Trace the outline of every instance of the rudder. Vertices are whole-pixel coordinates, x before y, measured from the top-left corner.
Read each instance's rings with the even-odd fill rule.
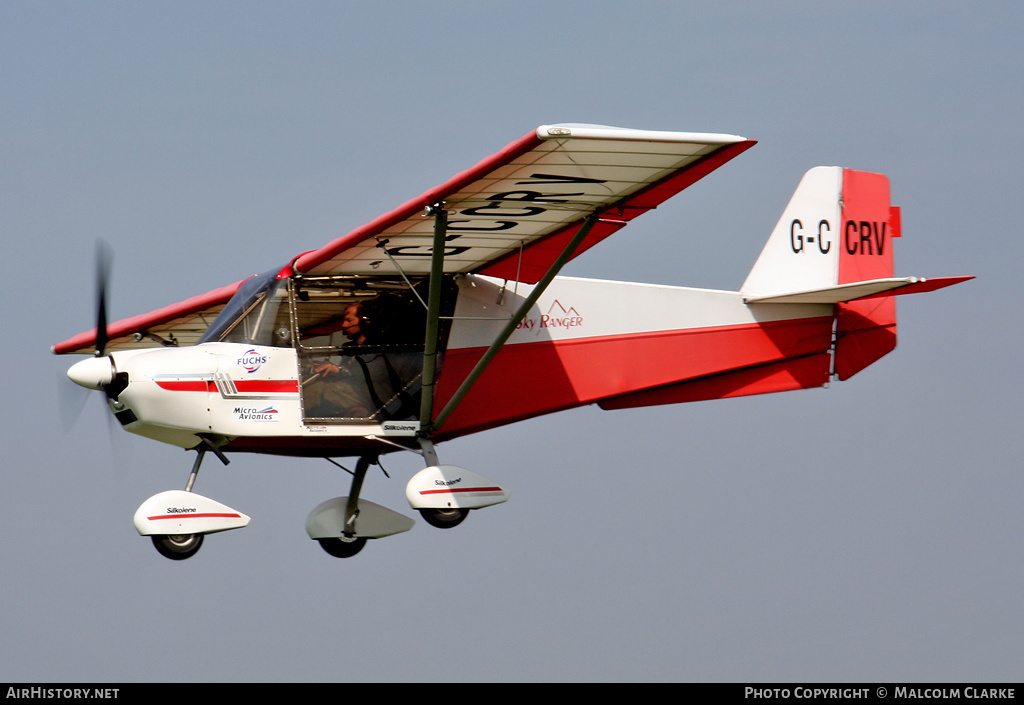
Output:
[[[841,225],[837,285],[893,277],[894,267],[892,240],[900,235],[899,209],[891,207],[888,177],[881,174],[843,169]],[[896,345],[896,296],[883,296],[836,304],[836,338],[833,369],[840,380],[847,379],[893,350]]]

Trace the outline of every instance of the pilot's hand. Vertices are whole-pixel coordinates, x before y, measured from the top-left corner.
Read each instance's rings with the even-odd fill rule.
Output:
[[[314,367],[314,372],[324,377],[332,375],[338,374],[340,370],[338,366],[328,361],[324,361]]]

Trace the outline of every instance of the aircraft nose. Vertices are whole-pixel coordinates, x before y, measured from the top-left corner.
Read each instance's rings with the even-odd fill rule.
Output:
[[[102,390],[114,380],[115,372],[112,359],[107,356],[102,356],[85,359],[73,365],[66,373],[70,380],[83,387],[95,390]]]

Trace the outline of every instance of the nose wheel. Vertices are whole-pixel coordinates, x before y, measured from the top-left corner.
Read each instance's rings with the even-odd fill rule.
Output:
[[[205,534],[225,531],[244,527],[249,523],[249,517],[228,506],[191,491],[206,450],[214,452],[225,464],[229,462],[211,438],[202,437],[202,442],[195,448],[197,455],[185,489],[161,492],[148,499],[137,509],[134,519],[135,528],[141,535],[150,537],[156,550],[164,557],[173,560],[184,560],[196,554],[202,546]]]

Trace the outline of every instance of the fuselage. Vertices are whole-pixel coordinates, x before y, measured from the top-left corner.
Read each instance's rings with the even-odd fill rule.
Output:
[[[593,403],[612,408],[752,394],[821,385],[828,381],[834,307],[820,304],[749,305],[735,292],[557,277],[531,309],[494,360],[433,437],[442,440],[551,412]],[[417,361],[422,354],[403,346],[354,347],[351,341],[339,343],[339,333],[320,323],[316,345],[304,345],[310,335],[286,335],[282,328],[274,346],[220,339],[185,348],[170,347],[110,353],[115,371],[127,374],[127,384],[108,402],[118,421],[130,432],[185,448],[197,446],[200,433],[218,440],[226,450],[302,455],[357,455],[372,447],[384,452],[392,448],[379,438],[406,444],[421,428],[414,406],[397,401],[418,395]],[[529,285],[510,286],[502,280],[468,274],[458,278],[453,287],[452,321],[445,342],[433,413],[441,410],[531,289]],[[345,386],[368,387],[380,407],[374,411],[325,411],[313,401],[351,398]],[[293,295],[291,314],[278,313],[278,321],[301,321],[303,301]],[[258,308],[239,307],[238,319],[257,316]],[[319,366],[334,374],[314,373]],[[317,384],[334,392],[317,392]]]

